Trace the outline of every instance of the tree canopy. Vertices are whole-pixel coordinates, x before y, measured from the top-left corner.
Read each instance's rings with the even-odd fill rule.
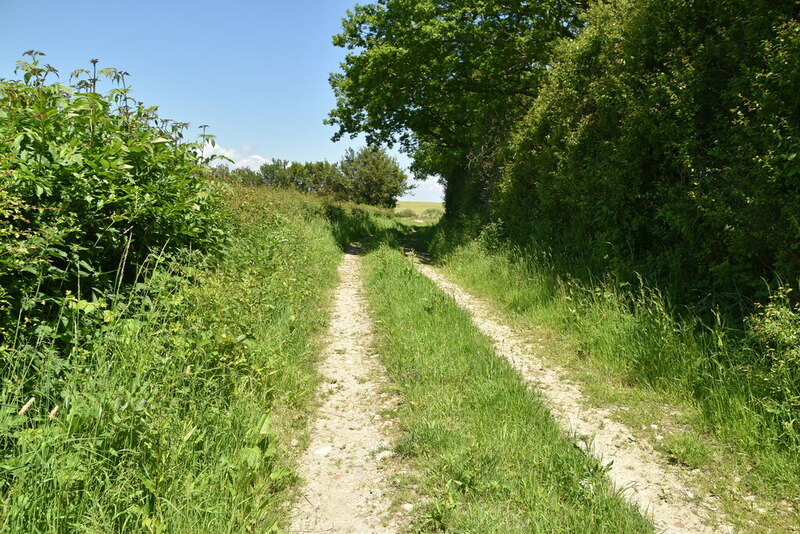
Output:
[[[328,123],[340,126],[335,138],[363,133],[371,143],[398,144],[415,157],[415,170],[421,173],[446,174],[455,157],[461,164],[470,151],[483,144],[487,133],[507,125],[518,109],[521,97],[534,95],[547,64],[552,40],[573,34],[581,25],[581,2],[561,0],[549,2],[503,1],[380,0],[371,4],[355,6],[343,21],[343,31],[334,37],[334,44],[350,51],[342,64],[342,72],[332,74],[330,81],[337,98],[337,107],[330,113]]]
[[[680,292],[698,300],[710,294],[757,297],[766,293],[765,280],[797,281],[800,277],[798,180],[800,159],[798,30],[800,5],[796,0],[728,0],[710,3],[685,0],[610,0],[605,2],[469,0],[380,0],[349,10],[334,44],[349,50],[339,72],[329,78],[338,102],[327,121],[339,127],[336,138],[364,133],[371,142],[399,146],[413,157],[415,174],[438,174],[444,181],[448,219],[500,222],[506,236],[522,244],[534,242],[570,256],[588,257],[593,269],[612,272],[633,281],[640,273],[681,287]]]

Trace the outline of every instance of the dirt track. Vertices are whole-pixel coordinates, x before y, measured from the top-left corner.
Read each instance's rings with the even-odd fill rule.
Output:
[[[714,521],[713,508],[687,488],[679,479],[676,468],[670,466],[648,445],[635,439],[627,427],[613,420],[606,410],[584,406],[579,388],[569,381],[562,379],[558,370],[545,368],[536,356],[536,348],[517,335],[508,327],[498,323],[487,305],[464,291],[432,267],[416,262],[417,268],[471,314],[473,322],[494,343],[496,351],[508,360],[521,375],[546,401],[564,429],[571,435],[593,437],[587,450],[602,460],[604,465],[609,465],[608,475],[617,488],[624,488],[626,497],[640,508],[643,514],[651,518],[660,531],[672,533],[690,533],[733,532],[733,528]]]
[[[324,400],[311,429],[312,442],[301,460],[300,473],[305,482],[293,515],[290,531],[296,533],[327,532],[336,533],[393,534],[402,530],[388,510],[389,442],[393,421],[382,418],[380,412],[395,405],[395,400],[380,392],[384,371],[373,350],[372,327],[367,313],[361,278],[361,259],[353,248],[346,254],[339,268],[340,284],[335,293],[330,327],[327,335],[325,357],[320,369],[323,379],[320,393]],[[627,427],[613,420],[606,410],[585,406],[579,387],[562,377],[558,369],[546,369],[536,355],[536,348],[493,318],[491,308],[448,280],[433,267],[417,263],[416,267],[471,314],[474,324],[493,341],[496,349],[546,401],[566,432],[577,437],[576,442],[608,466],[608,476],[643,513],[652,519],[659,531],[673,533],[732,533],[734,529],[719,523],[714,508],[692,492],[681,481],[676,468],[667,464],[662,457],[644,442],[636,440]],[[591,438],[586,446],[583,435]]]
[[[389,477],[386,461],[391,454],[387,449],[391,422],[382,418],[380,412],[391,405],[391,398],[380,392],[383,370],[372,350],[372,329],[362,292],[361,259],[353,248],[345,256],[339,268],[340,284],[335,293],[330,327],[327,335],[325,357],[320,369],[323,379],[320,393],[324,401],[310,429],[312,438],[309,448],[301,459],[300,474],[304,481],[290,529],[294,533],[323,533],[392,534],[398,530],[388,515],[388,501],[385,496]]]

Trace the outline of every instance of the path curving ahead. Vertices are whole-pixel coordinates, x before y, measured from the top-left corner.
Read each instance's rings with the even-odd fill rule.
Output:
[[[389,471],[384,461],[392,454],[386,451],[390,421],[383,419],[379,413],[390,406],[392,399],[379,389],[383,369],[372,349],[373,343],[372,328],[362,290],[361,261],[357,247],[350,247],[339,267],[340,283],[335,293],[329,329],[326,338],[326,347],[320,371],[323,376],[320,393],[324,401],[310,429],[312,441],[300,461],[299,473],[304,482],[293,516],[290,528],[291,533],[315,533],[394,534],[398,529],[389,517],[387,494]]]

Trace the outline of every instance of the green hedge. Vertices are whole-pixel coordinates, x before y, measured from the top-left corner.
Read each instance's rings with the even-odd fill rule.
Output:
[[[39,53],[30,51],[30,61],[17,62],[23,80],[0,82],[0,337],[11,343],[17,332],[70,336],[71,328],[62,306],[70,296],[87,302],[110,297],[123,281],[131,281],[148,255],[187,248],[206,249],[216,246],[223,236],[219,195],[205,176],[204,162],[198,155],[198,144],[181,142],[186,125],[159,119],[154,110],[134,101],[125,87],[125,73],[112,69],[91,72],[79,69],[70,78],[73,84],[48,83],[56,72],[52,66],[40,64]],[[104,96],[96,92],[98,77],[106,77],[122,84]]]
[[[731,0],[709,3],[680,0],[619,0],[595,5],[587,11],[588,25],[576,39],[562,41],[556,48],[546,82],[505,148],[501,176],[496,185],[484,184],[494,202],[491,216],[504,224],[505,232],[517,242],[537,241],[572,258],[583,257],[595,272],[615,272],[632,279],[637,271],[669,285],[682,300],[700,301],[710,293],[736,303],[742,295],[760,299],[767,295],[767,280],[794,284],[800,276],[800,104],[800,26],[796,1]]]

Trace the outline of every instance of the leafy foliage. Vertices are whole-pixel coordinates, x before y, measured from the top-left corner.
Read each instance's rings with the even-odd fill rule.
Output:
[[[770,400],[767,410],[771,417],[777,422],[776,426],[782,426],[782,432],[787,440],[794,440],[796,447],[800,448],[800,304],[793,305],[789,297],[790,289],[782,288],[771,297],[767,305],[759,307],[757,313],[749,317],[748,337],[757,353],[764,356],[747,363],[748,369],[755,377],[763,395]]]
[[[247,185],[263,185],[280,188],[291,188],[302,192],[328,196],[340,202],[350,202],[382,207],[394,207],[398,198],[411,188],[407,184],[408,178],[396,160],[383,149],[375,147],[363,147],[357,151],[349,148],[339,164],[332,164],[327,161],[299,163],[278,159],[261,166],[258,172],[248,169],[236,169],[230,170],[225,167],[217,167],[214,172],[223,179]]]
[[[339,126],[338,137],[363,132],[374,142],[399,143],[414,156],[416,172],[439,174],[446,183],[447,214],[477,228],[488,221],[501,221],[506,236],[525,246],[533,241],[567,258],[580,258],[595,272],[612,272],[632,282],[638,273],[668,288],[678,302],[706,301],[711,294],[718,303],[738,307],[742,296],[757,299],[767,297],[768,281],[800,278],[797,187],[800,104],[795,93],[799,79],[797,3],[735,0],[712,3],[671,0],[514,3],[495,1],[410,2],[381,0],[350,11],[334,43],[349,50],[341,71],[330,78],[338,102],[328,121]]]
[[[407,177],[395,159],[388,155],[383,149],[364,147],[357,152],[350,148],[343,158],[339,166],[343,179],[344,194],[350,201],[372,205],[393,208],[396,203],[396,199],[408,189],[406,185]]]
[[[600,3],[588,11],[588,27],[574,40],[559,44],[548,79],[524,120],[520,122],[506,151],[503,177],[489,195],[496,200],[494,216],[504,221],[508,234],[520,243],[535,238],[567,256],[583,256],[595,271],[614,271],[632,280],[634,270],[667,284],[679,300],[695,302],[713,293],[719,302],[735,304],[742,295],[765,298],[767,286],[761,280],[796,280],[800,276],[797,189],[794,159],[800,103],[792,89],[799,76],[796,2],[726,2],[711,4],[672,1],[668,10],[662,1]]]
[[[96,60],[92,60],[93,72],[80,69],[71,75],[72,85],[48,82],[58,71],[40,62],[41,53],[29,51],[30,61],[17,62],[22,81],[0,81],[0,256],[0,337],[8,338],[17,328],[42,335],[72,336],[71,318],[63,313],[65,299],[95,301],[116,292],[122,282],[131,280],[150,254],[190,248],[212,249],[222,241],[221,215],[218,192],[205,177],[204,166],[196,151],[197,145],[181,143],[187,125],[157,118],[156,109],[133,101],[125,81],[128,74],[114,69],[96,70]],[[122,84],[105,95],[95,92],[100,76]]]
[[[566,0],[546,2],[514,2],[459,0],[435,1],[380,0],[371,4],[356,6],[343,21],[343,31],[334,37],[334,44],[349,50],[340,73],[331,74],[330,81],[337,98],[337,107],[330,113],[329,123],[340,126],[336,138],[363,132],[371,143],[400,143],[403,148],[414,153],[418,173],[448,174],[467,165],[469,154],[487,150],[492,133],[503,132],[517,113],[522,97],[534,94],[548,61],[550,43],[556,38],[571,35],[580,25],[581,2]]]

